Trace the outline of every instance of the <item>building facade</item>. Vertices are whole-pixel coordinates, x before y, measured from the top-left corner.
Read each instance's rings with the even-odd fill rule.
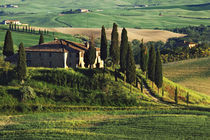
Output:
[[[61,39],[55,39],[54,41],[26,48],[25,49],[27,62],[27,66],[32,67],[43,67],[58,68],[56,67],[66,68],[70,67],[75,68],[79,67],[83,68],[85,67],[84,58],[84,54],[88,49],[88,45],[81,44],[74,42]],[[103,67],[103,62],[100,57],[100,49],[96,47],[96,58],[95,63],[92,67],[96,67],[97,63],[100,68]]]
[[[7,25],[10,24],[22,25],[19,20],[5,20],[4,19],[3,24]]]

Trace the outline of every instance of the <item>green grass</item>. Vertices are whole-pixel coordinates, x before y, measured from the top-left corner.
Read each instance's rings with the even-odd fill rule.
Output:
[[[210,87],[207,85],[210,85],[210,70],[209,72],[210,64],[210,57],[206,57],[208,58],[201,58],[197,59],[187,60],[165,64],[163,66],[164,76],[173,81],[181,85],[205,94],[210,95]]]
[[[62,0],[56,1],[27,0],[23,1],[19,0],[14,1],[6,0],[1,4],[11,3],[15,4],[19,4],[20,8],[6,9],[1,8],[0,10],[4,10],[6,12],[11,12],[15,15],[0,16],[2,20],[3,19],[17,19],[24,23],[30,24],[34,26],[51,27],[66,27],[70,25],[74,27],[101,27],[103,24],[107,27],[111,27],[113,22],[115,22],[121,27],[128,27],[132,28],[136,27],[149,28],[168,28],[181,27],[191,25],[201,25],[199,24],[209,25],[210,18],[209,16],[210,6],[208,5],[209,1],[207,0],[196,0],[190,1],[190,5],[188,1],[181,0],[173,1],[169,1],[161,0],[157,1],[151,0],[146,1],[142,0],[137,1],[135,0],[123,0],[113,1],[109,0],[105,2],[101,2],[100,0],[93,0],[88,2],[84,0],[76,1],[75,0],[67,1]],[[73,14],[69,15],[59,16],[59,13],[71,9],[76,9],[79,8],[86,8],[91,10],[94,12],[79,14]],[[148,4],[150,7],[144,8],[132,8],[134,4]],[[95,11],[99,9],[105,10],[100,12]],[[152,4],[156,4],[158,6],[150,6]],[[163,16],[159,16],[159,12],[163,14]],[[189,6],[194,4],[195,6]]]
[[[23,115],[1,116],[0,121],[0,138],[3,139],[72,139],[165,139],[209,139],[210,137],[209,133],[210,129],[210,116],[209,112],[202,112],[179,110],[159,110],[153,111],[138,110],[134,111],[112,111],[106,112],[102,111],[82,112],[48,113],[44,113]]]
[[[23,42],[24,46],[25,47],[29,47],[35,45],[37,45],[39,42],[40,35],[38,34],[34,34],[30,33],[20,32],[12,31],[12,35],[14,46],[15,51],[19,50],[18,49],[18,44],[19,46],[20,42]],[[81,42],[81,40],[70,35],[59,33],[55,33],[55,37],[58,38],[66,39],[69,40],[77,42]],[[8,28],[5,26],[0,26],[1,27],[0,32],[0,51],[2,51],[5,37],[6,33],[6,30],[2,29],[4,28]],[[50,32],[49,35],[44,35],[44,41],[47,42],[53,41],[54,39],[53,33]]]

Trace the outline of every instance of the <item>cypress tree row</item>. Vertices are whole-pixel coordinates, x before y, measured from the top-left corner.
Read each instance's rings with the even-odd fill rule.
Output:
[[[119,62],[119,56],[120,58],[119,54],[120,56],[119,51],[119,44],[118,35],[117,24],[115,23],[114,22],[112,31],[111,36],[111,40],[110,51],[110,55],[112,59],[114,66],[118,64]]]
[[[160,53],[159,48],[156,53],[156,58],[155,73],[155,83],[158,88],[158,94],[159,92],[159,88],[161,88],[163,83],[162,67],[162,65]]]
[[[136,69],[135,62],[132,50],[130,45],[128,45],[127,57],[126,68],[126,78],[127,82],[131,84],[135,81],[136,77]]]
[[[43,43],[44,43],[44,38],[42,33],[40,34],[39,45]]]
[[[140,55],[140,66],[143,72],[145,72],[147,69],[147,49],[143,42],[143,38],[140,45],[141,50]]]
[[[7,57],[14,55],[13,41],[12,38],[11,31],[9,30],[7,30],[5,37],[3,49],[3,55],[5,55]]]
[[[105,68],[105,61],[107,57],[107,40],[106,35],[105,28],[106,27],[102,26],[101,33],[101,47],[100,45],[101,49],[100,48],[101,52],[100,58],[101,56],[101,58],[104,62],[104,70]]]
[[[20,82],[23,83],[26,76],[27,70],[26,61],[26,57],[25,50],[23,46],[23,45],[22,41],[19,46],[18,56],[17,69],[16,68],[17,72],[17,75]]]
[[[126,59],[127,55],[126,57],[128,50],[128,39],[127,32],[125,28],[123,28],[121,36],[121,40],[120,51],[120,68],[123,73],[126,71]]]
[[[148,78],[152,81],[152,85],[153,87],[153,83],[155,80],[155,69],[156,59],[156,55],[154,46],[153,45],[150,49],[149,53],[148,68]]]

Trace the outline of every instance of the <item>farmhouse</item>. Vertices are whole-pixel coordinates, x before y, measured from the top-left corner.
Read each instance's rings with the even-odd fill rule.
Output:
[[[89,47],[88,43],[85,44],[87,45],[76,43],[74,42],[61,39],[55,39],[54,41],[30,47],[25,48],[26,53],[27,65],[27,66],[32,67],[46,67],[55,68],[57,67],[66,68],[70,67],[75,68],[80,67],[84,68],[84,55],[85,51],[87,51]],[[95,64],[93,65],[94,69],[98,63],[98,67],[103,67],[103,62],[100,58],[100,48],[96,48],[96,57]]]
[[[5,20],[4,19],[3,24],[7,25],[10,24],[22,25],[19,20]]]
[[[185,46],[189,47],[190,49],[197,46],[197,44],[192,42],[188,42],[184,41]]]
[[[77,9],[74,11],[82,13],[86,13],[90,11],[87,9]]]

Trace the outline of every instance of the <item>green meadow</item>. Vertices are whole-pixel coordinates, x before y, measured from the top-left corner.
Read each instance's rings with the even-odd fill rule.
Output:
[[[86,111],[78,112],[45,113],[7,116],[0,116],[0,138],[3,139],[85,139],[83,140],[92,139],[99,139],[97,140],[106,139],[152,139],[164,140],[191,139],[209,139],[210,137],[209,130],[210,132],[210,114],[209,112],[177,110],[159,110],[149,111],[145,110],[123,111],[94,111],[90,112]]]
[[[88,1],[82,0],[78,1],[74,0],[69,0],[67,1],[63,0],[55,1],[51,0],[47,1],[35,0],[23,0],[25,1],[17,0],[13,1],[9,0],[5,0],[0,4],[17,4],[20,8],[0,8],[0,10],[5,11],[0,15],[0,19],[4,20],[7,19],[15,19],[19,20],[23,23],[27,23],[33,26],[52,27],[83,27],[87,28],[94,27],[101,27],[101,25],[105,25],[107,27],[111,27],[113,22],[116,22],[120,27],[139,28],[158,28],[163,29],[168,28],[181,27],[191,25],[201,25],[199,24],[209,25],[210,21],[210,17],[209,15],[210,9],[210,5],[208,0],[195,0],[189,1],[179,0],[173,1],[157,0],[120,0],[116,1],[108,0],[107,1],[95,0]],[[61,12],[66,11],[72,9],[74,10],[80,8],[85,8],[90,10],[93,12],[86,13],[74,14],[60,15]],[[148,7],[142,8],[135,8],[134,5],[148,5]],[[159,15],[161,12],[162,16]]]
[[[208,58],[199,58],[195,59],[187,60],[176,62],[165,64],[164,63],[163,68],[164,76],[173,81],[181,85],[189,88],[196,91],[204,93],[208,95],[210,95],[210,86],[209,88],[210,82],[210,57],[206,57]]]

